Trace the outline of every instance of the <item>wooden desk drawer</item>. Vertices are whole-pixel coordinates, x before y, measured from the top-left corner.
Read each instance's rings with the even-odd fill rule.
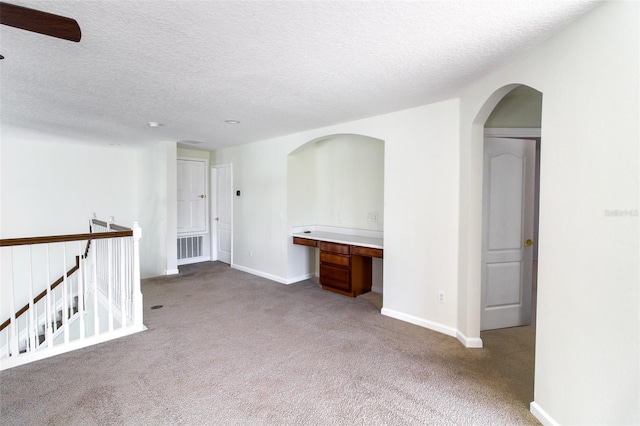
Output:
[[[317,242],[318,241],[309,239],[297,237],[293,237],[293,243],[295,244],[313,247],[317,247]]]
[[[383,249],[372,248],[359,246],[351,246],[351,254],[356,255],[370,257],[383,258]]]
[[[320,281],[321,285],[334,288],[348,292],[351,290],[350,279],[350,270],[325,264],[320,264]]]
[[[321,264],[326,263],[334,265],[341,266],[348,268],[350,265],[350,256],[331,253],[326,252],[321,250],[320,255],[320,260]]]
[[[334,253],[349,255],[350,253],[350,246],[345,244],[333,243],[322,241],[320,241],[318,246],[321,251],[333,252]]]

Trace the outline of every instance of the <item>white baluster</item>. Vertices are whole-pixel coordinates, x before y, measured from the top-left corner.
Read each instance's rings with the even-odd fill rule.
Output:
[[[127,263],[127,301],[128,315],[130,320],[134,319],[133,318],[132,287],[133,273],[132,265],[133,260],[133,237],[128,239],[127,244],[127,257],[126,255]]]
[[[12,247],[9,252],[10,254],[10,268],[11,284],[9,287],[9,296],[11,317],[10,330],[10,352],[12,357],[19,355],[18,328],[17,320],[16,315],[15,300],[15,296],[14,285],[15,287],[13,257],[14,248]]]
[[[80,339],[85,339],[85,329],[84,306],[84,274],[85,270],[84,265],[84,255],[82,246],[82,242],[78,242],[79,252],[79,256],[78,261],[79,265],[78,276],[78,309],[80,329]]]
[[[94,316],[94,335],[96,336],[100,334],[99,323],[99,316],[98,293],[98,269],[97,262],[98,240],[92,240],[91,256],[92,262],[93,284],[93,294]]]
[[[127,323],[126,318],[126,314],[125,299],[126,293],[125,258],[125,248],[126,238],[120,238],[119,253],[120,251],[120,263],[119,267],[120,277],[120,283],[119,287],[120,295],[121,322],[121,326],[122,328],[126,327]]]
[[[53,297],[51,288],[52,280],[51,282],[50,263],[50,244],[46,244],[46,256],[47,284],[46,307],[46,325],[45,325],[47,340],[47,346],[52,349],[53,345],[53,324],[55,320],[54,314],[55,308],[55,304],[52,306]]]
[[[68,294],[69,288],[66,271],[67,271],[66,250],[66,243],[62,243],[63,251],[63,279],[62,302],[62,324],[65,344],[69,342],[69,322],[67,317],[68,315],[69,309]]]
[[[140,284],[140,272],[139,241],[142,236],[142,230],[137,221],[132,224],[133,238],[133,274],[132,287],[134,306],[132,318],[135,326],[141,329],[143,326],[143,302]]]
[[[107,285],[108,319],[109,332],[113,331],[113,312],[112,308],[113,300],[112,294],[113,276],[113,259],[112,244],[112,240],[110,237],[107,241],[107,272],[108,276]]]
[[[91,217],[89,221],[90,229],[91,233],[95,232],[94,226],[95,226],[93,222],[95,220],[97,220],[97,216],[95,212],[93,212]]]
[[[24,316],[27,318],[27,328],[29,343],[28,347],[28,351],[35,351],[36,347],[36,339],[37,331],[35,322],[35,309],[33,293],[33,276],[32,253],[32,246],[29,246],[28,249],[28,262],[27,262],[29,270],[28,276],[29,294],[29,310],[28,315]]]

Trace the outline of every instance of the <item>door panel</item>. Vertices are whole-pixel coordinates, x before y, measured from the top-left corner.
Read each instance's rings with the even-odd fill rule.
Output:
[[[232,243],[232,168],[230,164],[229,165],[215,166],[217,178],[215,183],[216,187],[216,217],[214,221],[217,237],[215,243],[215,249],[217,260],[230,264],[231,263]]]
[[[514,307],[521,303],[520,287],[512,285],[513,282],[520,282],[522,273],[522,266],[521,262],[500,262],[502,263],[490,264],[487,265],[487,286],[486,293],[487,297],[486,304],[488,309],[506,307]]]
[[[490,178],[489,183],[493,185],[493,189],[489,193],[490,198],[489,205],[489,253],[505,250],[515,250],[519,251],[522,243],[522,212],[524,199],[523,194],[523,158],[509,153],[501,153],[489,159]]]
[[[178,159],[177,166],[177,230],[178,234],[188,234],[203,233],[207,232],[206,177],[205,175],[206,165],[205,161]]]
[[[535,182],[535,141],[497,138],[486,138],[484,148],[483,199],[483,233],[482,246],[483,254],[482,293],[482,307],[481,330],[527,325],[530,321],[532,280],[533,246],[525,244],[528,239],[533,239],[534,198]]]

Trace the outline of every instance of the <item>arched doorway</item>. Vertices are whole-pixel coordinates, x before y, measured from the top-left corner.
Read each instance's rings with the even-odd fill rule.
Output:
[[[542,99],[542,93],[527,86],[518,86],[505,95],[495,107],[486,121],[483,145],[482,259],[481,330],[487,330],[530,325],[535,323],[536,282],[538,219],[540,138]]]
[[[535,345],[535,332],[538,200],[541,130],[542,93],[523,85],[511,85],[497,90],[485,103],[474,124],[482,126],[483,133],[477,133],[472,142],[477,153],[474,159],[481,177],[481,185],[476,189],[479,193],[477,211],[481,218],[478,222],[478,251],[475,265],[470,265],[477,273],[479,293],[476,306],[471,307],[479,316],[478,324],[483,345],[499,362],[493,366],[513,395],[525,403],[533,401]]]

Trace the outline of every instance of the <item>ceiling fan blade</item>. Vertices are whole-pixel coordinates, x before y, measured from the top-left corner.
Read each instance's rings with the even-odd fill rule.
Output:
[[[81,30],[76,20],[69,18],[37,10],[2,2],[0,2],[0,23],[5,25],[50,36],[76,42],[79,42],[81,38]]]

